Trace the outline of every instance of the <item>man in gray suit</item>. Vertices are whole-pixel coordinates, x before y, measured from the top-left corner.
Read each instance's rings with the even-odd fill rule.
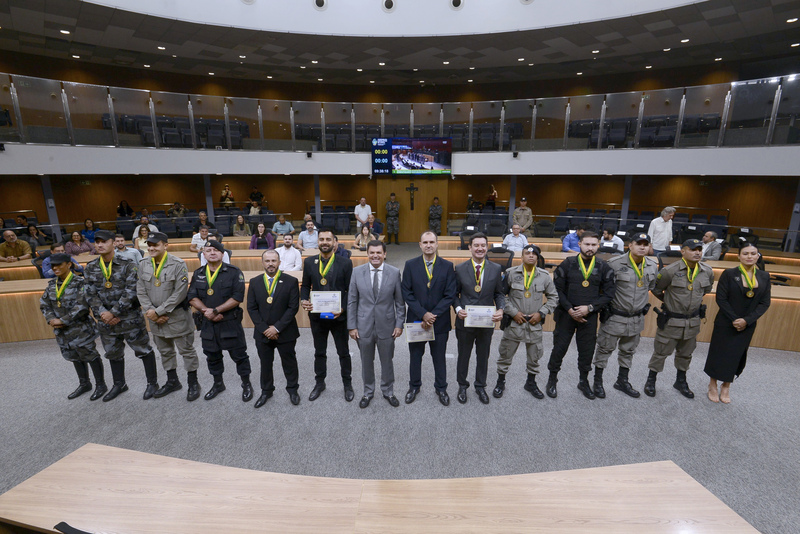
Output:
[[[702,242],[702,260],[710,260],[715,261],[721,259],[722,247],[720,243],[716,241],[717,237],[717,233],[712,231],[708,231],[703,235]]]
[[[392,361],[394,353],[395,338],[401,336],[405,310],[405,305],[402,295],[400,270],[385,263],[386,249],[384,242],[373,240],[368,243],[367,250],[369,263],[354,268],[349,287],[347,307],[347,324],[351,338],[357,342],[361,353],[364,395],[359,404],[360,408],[366,408],[374,395],[375,387],[374,357],[377,346],[381,364],[381,389],[384,397],[392,407],[399,407],[399,402],[393,392],[394,374]]]

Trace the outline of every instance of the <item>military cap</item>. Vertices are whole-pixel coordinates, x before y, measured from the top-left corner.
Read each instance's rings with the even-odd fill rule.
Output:
[[[637,233],[632,236],[631,241],[633,242],[646,241],[647,243],[651,243],[651,239],[649,235],[645,233]]]
[[[65,263],[71,262],[71,255],[64,253],[58,253],[50,255],[50,261],[51,265],[57,265]]]
[[[94,237],[94,241],[101,241],[114,240],[116,235],[115,233],[108,230],[103,230],[101,229],[96,232]]]
[[[212,247],[216,249],[221,252],[224,252],[224,247],[222,243],[216,240],[210,240],[206,243],[206,247]]]
[[[165,233],[159,232],[153,232],[149,234],[149,235],[146,241],[149,244],[156,244],[160,242],[168,243],[168,237]]]
[[[527,198],[526,197],[522,197],[521,200],[522,201],[527,201]]]
[[[541,251],[539,247],[537,245],[533,244],[529,244],[525,246],[522,249],[523,252],[528,251],[533,251],[537,256],[541,255]]]
[[[697,239],[688,239],[683,242],[682,247],[686,247],[691,249],[702,248],[703,242]]]

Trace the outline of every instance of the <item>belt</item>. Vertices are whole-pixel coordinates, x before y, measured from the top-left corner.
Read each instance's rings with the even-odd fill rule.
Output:
[[[700,310],[699,308],[690,314],[680,314],[671,312],[665,308],[664,313],[670,318],[689,319],[700,316]]]
[[[630,318],[637,317],[642,315],[645,313],[643,309],[637,312],[633,313],[628,313],[617,310],[613,308],[609,308],[610,314],[613,315],[618,315],[623,317]]]

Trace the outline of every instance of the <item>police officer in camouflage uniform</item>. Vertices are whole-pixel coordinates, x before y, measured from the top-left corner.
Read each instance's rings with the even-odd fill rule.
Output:
[[[644,233],[637,233],[632,238],[628,254],[612,256],[606,263],[615,271],[615,292],[614,299],[600,314],[601,325],[598,332],[596,352],[594,358],[594,379],[593,390],[596,397],[605,398],[605,391],[603,385],[603,372],[612,353],[618,347],[619,372],[613,388],[637,399],[640,395],[627,380],[634,353],[640,341],[640,335],[644,327],[644,317],[649,308],[649,293],[655,287],[658,268],[656,260],[647,256],[651,241],[650,237]]]
[[[181,354],[187,374],[188,389],[187,400],[194,401],[200,396],[200,389],[197,378],[198,356],[194,346],[194,325],[188,303],[188,273],[186,264],[182,259],[168,253],[168,236],[160,231],[149,234],[147,241],[150,258],[143,259],[139,263],[137,294],[146,318],[150,321],[150,327],[154,342],[161,356],[162,365],[167,373],[167,382],[153,395],[156,399],[183,388],[177,374],[176,350]]]
[[[387,215],[386,224],[387,244],[391,244],[391,237],[394,233],[395,240],[395,244],[399,246],[399,240],[398,236],[399,230],[399,217],[400,205],[398,201],[397,202],[395,193],[391,193],[390,200],[385,204]]]
[[[109,359],[114,383],[109,391],[103,398],[104,403],[111,400],[129,389],[125,380],[124,347],[126,343],[143,362],[147,383],[143,399],[150,399],[158,389],[155,357],[137,296],[137,265],[132,261],[115,255],[114,243],[115,233],[105,230],[98,230],[95,235],[95,246],[100,257],[88,263],[84,271],[87,299],[94,315],[98,322],[98,328],[107,359]]]
[[[528,237],[532,237],[530,229],[533,222],[533,217],[532,210],[527,205],[527,197],[522,197],[520,201],[520,206],[515,209],[513,215],[513,222],[520,226],[522,234]]]
[[[702,241],[695,239],[688,239],[681,246],[682,259],[663,268],[657,275],[657,280],[653,293],[658,299],[663,301],[663,311],[656,309],[658,316],[658,328],[654,342],[654,351],[649,364],[650,371],[644,389],[646,395],[654,398],[656,391],[655,386],[657,374],[663,370],[666,358],[675,351],[676,380],[673,386],[683,395],[688,398],[693,398],[694,394],[688,386],[686,376],[696,344],[696,337],[700,331],[701,319],[705,318],[705,307],[702,303],[703,297],[711,291],[714,279],[712,267],[700,262],[702,255]]]
[[[439,198],[434,196],[433,203],[429,208],[429,229],[435,233],[438,237],[441,233],[441,222],[443,211],[443,207],[439,203]]]
[[[57,278],[51,279],[40,300],[40,309],[48,323],[54,330],[55,338],[64,359],[73,363],[79,379],[79,387],[67,396],[69,400],[73,399],[91,390],[91,383],[87,373],[90,365],[96,381],[96,389],[89,399],[93,401],[103,396],[107,391],[102,360],[94,342],[98,336],[95,321],[91,316],[86,298],[83,278],[76,276],[71,272],[72,260],[68,254],[58,253],[50,256],[52,268]]]

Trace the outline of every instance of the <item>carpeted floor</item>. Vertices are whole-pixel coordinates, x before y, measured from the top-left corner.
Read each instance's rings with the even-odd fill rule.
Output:
[[[423,365],[423,390],[413,405],[402,404],[408,381],[408,348],[398,341],[395,356],[396,393],[402,405],[394,409],[378,395],[366,411],[357,408],[362,386],[360,358],[352,341],[355,402],[344,402],[337,357],[329,358],[328,389],[313,403],[306,399],[313,385],[313,347],[309,330],[302,330],[298,346],[301,405],[290,405],[279,363],[275,363],[277,394],[259,411],[241,401],[239,384],[231,361],[226,356],[226,383],[229,389],[212,401],[185,402],[185,374],[179,370],[184,389],[163,399],[143,401],[144,375],[141,364],[126,352],[129,391],[111,403],[89,402],[88,394],[71,402],[65,397],[77,384],[72,365],[62,360],[53,340],[0,345],[0,426],[4,442],[0,452],[0,493],[7,490],[86,443],[91,442],[223,465],[286,473],[351,478],[391,479],[468,477],[563,470],[662,460],[674,461],[762,533],[794,533],[800,521],[800,500],[797,489],[800,478],[800,413],[793,385],[800,381],[798,354],[753,348],[742,380],[734,384],[731,405],[711,404],[705,397],[706,377],[702,371],[707,345],[699,345],[688,379],[698,398],[688,401],[670,386],[675,376],[671,363],[660,377],[657,397],[632,399],[610,388],[618,366],[612,361],[607,372],[608,399],[589,401],[577,390],[577,354],[573,345],[560,376],[558,399],[536,400],[521,388],[525,378],[524,354],[520,350],[509,373],[505,397],[482,406],[471,388],[467,405],[456,403],[455,358],[447,359],[451,407],[440,406],[432,387],[433,370],[428,358]],[[643,339],[630,380],[641,391],[653,340]],[[389,247],[391,261],[397,264],[419,252],[416,246]],[[500,334],[494,334],[489,373],[492,388]],[[202,361],[199,374],[204,393],[210,385],[211,379]],[[249,351],[255,373],[260,367],[248,329]],[[544,368],[552,345],[552,334],[545,334]],[[455,354],[455,339],[452,333],[447,352]]]

